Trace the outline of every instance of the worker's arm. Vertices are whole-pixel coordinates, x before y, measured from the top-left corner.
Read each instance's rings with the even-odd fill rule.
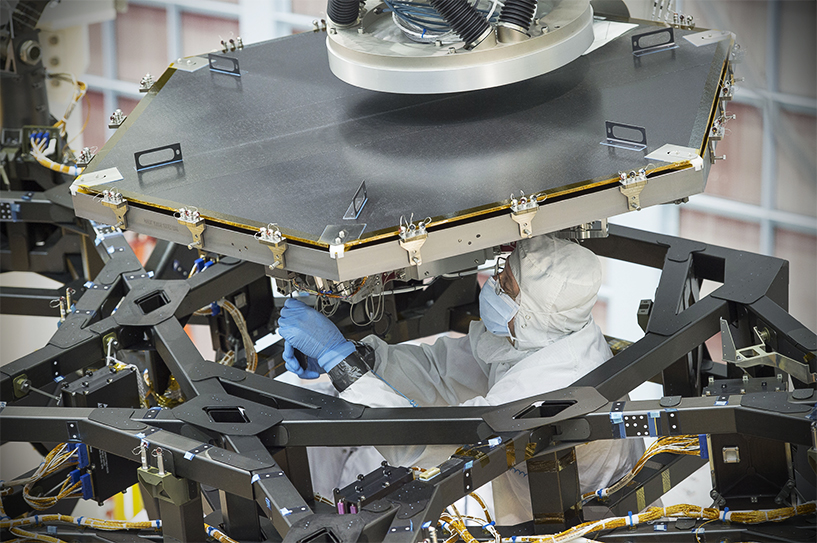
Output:
[[[334,324],[326,316],[295,299],[287,299],[279,320],[279,334],[286,339],[284,354],[287,369],[304,379],[315,379],[322,373],[327,373],[338,391],[343,392],[354,384],[354,392],[349,392],[350,400],[367,405],[400,405],[404,402],[425,406],[440,405],[456,405],[467,398],[487,394],[487,366],[476,361],[471,352],[468,337],[454,338],[440,337],[434,345],[405,345],[391,346],[374,336],[367,338],[366,343],[373,354],[367,364],[365,355],[353,342],[346,340]],[[295,357],[295,349],[304,354],[309,361],[303,368]],[[357,383],[372,368],[375,374]]]
[[[396,389],[397,396],[405,395],[420,406],[446,406],[457,405],[467,399],[487,394],[488,390],[488,367],[478,362],[473,356],[468,336],[456,338],[440,337],[432,344],[411,345],[407,344],[390,345],[375,336],[368,336],[363,342],[374,351],[374,361],[373,368],[376,378],[380,378],[388,383],[386,390]],[[354,387],[357,391],[363,387]]]

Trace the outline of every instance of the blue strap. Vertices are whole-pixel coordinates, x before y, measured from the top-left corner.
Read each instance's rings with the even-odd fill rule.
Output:
[[[722,521],[726,521],[726,515],[729,511],[729,507],[725,507],[722,513],[721,518]]]
[[[632,526],[634,525],[633,521],[632,512],[630,511],[628,511],[629,522],[630,524],[628,525]]]
[[[658,437],[659,433],[660,415],[660,411],[656,410],[648,412],[648,425],[649,435],[652,437]]]
[[[699,434],[699,444],[700,454],[699,454],[702,459],[709,459],[708,448],[708,443],[706,438],[706,434]]]
[[[79,518],[78,516],[77,522],[76,520],[78,526],[81,526],[81,522],[84,517],[85,516],[80,516]]]

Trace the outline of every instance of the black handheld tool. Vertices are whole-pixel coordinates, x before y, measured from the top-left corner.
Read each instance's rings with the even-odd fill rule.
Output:
[[[308,365],[308,358],[305,354],[300,351],[296,349],[294,349],[293,348],[295,357],[298,361],[302,369],[307,369]]]

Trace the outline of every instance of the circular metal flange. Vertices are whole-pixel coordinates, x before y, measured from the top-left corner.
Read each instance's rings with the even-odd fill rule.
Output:
[[[449,93],[495,87],[529,79],[554,70],[578,58],[593,42],[593,12],[588,0],[543,0],[539,2],[529,38],[511,43],[500,43],[493,40],[470,51],[465,49],[462,42],[451,44],[427,44],[414,42],[404,35],[392,21],[391,13],[383,11],[384,5],[378,0],[368,0],[357,26],[342,28],[329,24],[327,42],[330,69],[339,79],[358,87],[376,91],[405,94],[426,94]]]

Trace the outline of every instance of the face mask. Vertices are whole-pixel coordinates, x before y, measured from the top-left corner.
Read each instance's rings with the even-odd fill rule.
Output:
[[[481,291],[479,298],[480,316],[488,331],[495,335],[503,337],[511,337],[511,335],[508,324],[517,313],[520,306],[508,295],[501,291],[497,294],[497,289],[496,282],[493,278],[489,278],[485,283]]]

